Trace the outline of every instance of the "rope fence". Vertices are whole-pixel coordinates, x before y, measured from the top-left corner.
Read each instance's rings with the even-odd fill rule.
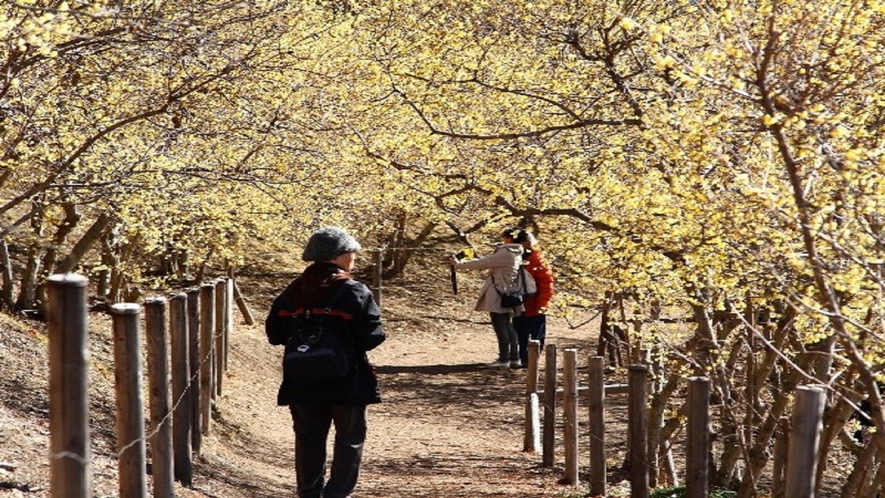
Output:
[[[562,386],[558,387],[557,346],[552,344],[545,345],[545,357],[543,390],[538,389],[540,378],[540,343],[533,339],[529,343],[529,360],[526,382],[524,452],[535,452],[542,447],[542,465],[551,468],[556,464],[557,407],[561,407],[563,419],[560,447],[564,455],[564,483],[578,485],[580,464],[579,443],[581,437],[589,437],[589,462],[586,473],[589,484],[590,496],[606,496],[607,471],[606,464],[606,397],[625,393],[627,397],[627,453],[623,467],[630,472],[630,497],[645,498],[649,497],[651,465],[650,455],[658,448],[650,448],[648,435],[653,428],[649,423],[649,370],[646,365],[634,364],[627,367],[627,384],[605,384],[604,357],[593,355],[588,358],[585,386],[579,385],[578,348],[567,348],[563,351]],[[796,390],[791,421],[781,425],[784,429],[775,442],[773,481],[778,496],[793,498],[813,496],[816,483],[818,455],[824,414],[825,390],[820,386],[799,386]],[[685,489],[687,498],[707,498],[710,494],[710,458],[711,452],[710,379],[706,377],[689,377],[687,381],[687,409],[685,456]],[[586,421],[583,425],[578,414],[583,404],[586,410]]]
[[[173,498],[175,479],[190,488],[193,477],[192,456],[201,454],[202,436],[210,434],[212,426],[211,409],[222,393],[224,375],[229,367],[229,337],[233,328],[232,310],[235,302],[249,325],[254,320],[232,277],[223,277],[170,297],[147,298],[142,306],[136,303],[116,303],[109,308],[113,331],[116,395],[117,449],[120,497],[147,497],[146,446],[150,443],[153,497]],[[75,274],[60,274],[48,278],[48,316],[50,372],[50,437],[51,493],[53,497],[86,498],[93,496],[91,485],[87,347],[88,330],[87,277]],[[142,328],[146,337],[149,429],[145,435],[142,358]]]

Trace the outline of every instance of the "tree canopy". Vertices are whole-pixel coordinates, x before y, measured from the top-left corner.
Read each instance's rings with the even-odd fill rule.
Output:
[[[3,301],[8,310],[40,307],[40,280],[50,273],[77,269],[108,278],[107,296],[114,300],[159,274],[194,273],[209,265],[247,266],[266,253],[302,243],[309,231],[326,224],[342,224],[379,249],[422,240],[431,228],[444,223],[462,237],[485,237],[515,223],[533,228],[558,274],[560,314],[599,306],[608,292],[631,298],[638,324],[660,308],[690,310],[704,346],[677,353],[701,373],[744,357],[739,345],[778,339],[756,325],[758,310],[775,311],[785,335],[775,349],[787,359],[822,346],[827,360],[816,379],[853,403],[881,377],[883,282],[885,259],[885,5],[877,0],[801,2],[791,0],[563,1],[504,2],[496,1],[155,1],[19,0],[0,7],[0,232],[3,236]],[[743,316],[739,329],[723,328],[716,315]],[[653,326],[640,333],[641,340],[661,341]],[[773,358],[769,369],[788,368]]]

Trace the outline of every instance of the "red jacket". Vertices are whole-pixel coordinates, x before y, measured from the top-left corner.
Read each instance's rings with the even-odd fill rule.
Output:
[[[526,268],[536,282],[537,290],[536,294],[531,296],[527,296],[524,302],[526,316],[535,316],[541,314],[540,309],[548,307],[550,301],[554,294],[554,282],[553,273],[542,256],[539,250],[535,249],[528,252],[524,257],[528,262]]]

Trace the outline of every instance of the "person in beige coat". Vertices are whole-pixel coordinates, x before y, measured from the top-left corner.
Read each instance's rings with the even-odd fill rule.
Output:
[[[488,312],[498,341],[498,359],[489,365],[498,368],[520,368],[518,337],[512,323],[512,317],[524,311],[523,307],[504,308],[501,303],[501,295],[519,289],[518,272],[522,259],[523,248],[521,244],[515,243],[509,233],[503,233],[502,237],[503,243],[496,246],[493,253],[478,259],[459,261],[453,257],[449,257],[449,263],[457,270],[488,270],[488,275],[482,287],[474,311]]]

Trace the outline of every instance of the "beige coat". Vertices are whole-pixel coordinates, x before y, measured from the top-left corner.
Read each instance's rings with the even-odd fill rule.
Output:
[[[498,291],[504,293],[516,291],[519,287],[518,276],[518,270],[522,260],[523,247],[519,243],[501,244],[495,247],[495,251],[491,254],[478,259],[465,261],[454,265],[457,270],[472,269],[489,269],[489,274],[481,290],[474,311],[521,314],[525,309],[521,306],[514,308],[502,308],[501,303],[501,297],[492,285],[496,285]]]

